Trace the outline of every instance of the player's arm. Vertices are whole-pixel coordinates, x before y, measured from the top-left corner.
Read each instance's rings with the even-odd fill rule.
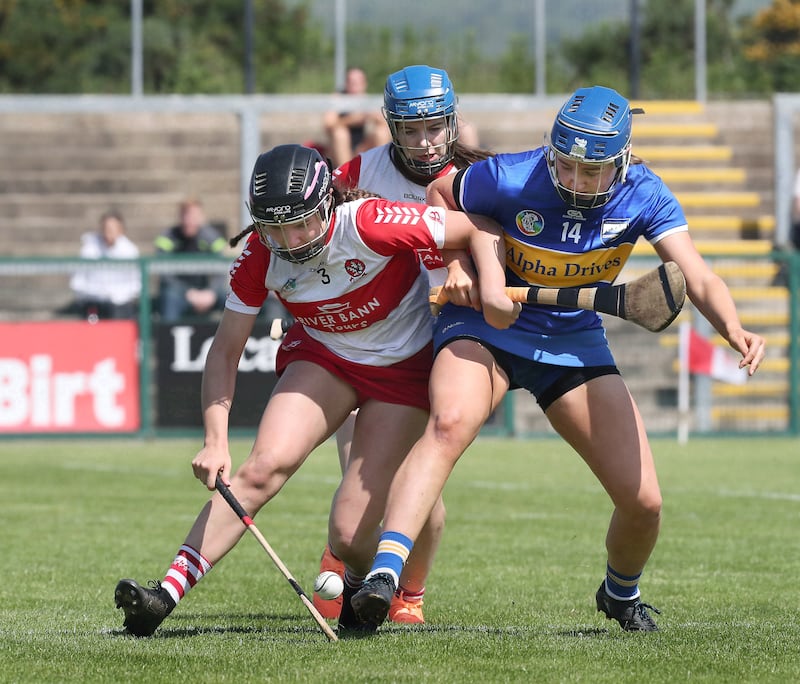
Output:
[[[204,446],[192,462],[194,474],[210,490],[214,490],[217,472],[222,471],[223,482],[229,483],[231,464],[228,441],[229,414],[233,399],[239,360],[255,323],[256,316],[225,309],[207,356],[202,379],[201,402],[204,427]]]
[[[726,284],[707,264],[695,247],[688,232],[684,231],[666,236],[655,245],[656,252],[663,261],[675,261],[685,276],[688,297],[700,312],[730,345],[735,350],[742,355],[740,367],[749,366],[749,375],[754,374],[765,355],[765,341],[763,337],[743,328],[737,312],[735,303]]]
[[[466,250],[442,250],[442,256],[447,269],[447,277],[443,286],[450,301],[458,305],[469,306],[480,311],[480,298],[477,281],[477,275],[473,267],[469,254]],[[453,195],[453,187],[454,173],[435,180],[427,187],[427,203],[437,206],[441,206],[453,210],[459,209]]]
[[[478,310],[482,310],[486,322],[499,329],[507,328],[515,322],[521,310],[521,305],[511,301],[505,291],[505,253],[502,227],[497,222],[486,216],[447,209],[445,247],[458,246],[466,242],[478,271],[480,286],[480,297]]]

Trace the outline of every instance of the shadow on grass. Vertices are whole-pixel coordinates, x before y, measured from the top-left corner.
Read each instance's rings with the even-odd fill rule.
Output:
[[[171,639],[216,634],[244,634],[269,637],[282,634],[301,635],[324,635],[311,616],[308,616],[308,624],[298,624],[307,622],[302,615],[251,614],[211,613],[197,614],[186,613],[170,616],[157,631],[148,639]],[[110,636],[136,639],[140,638],[129,634],[124,628],[104,631]],[[188,626],[175,626],[177,622]],[[298,623],[293,627],[288,623]],[[283,627],[280,623],[286,623]]]
[[[307,618],[298,614],[232,613],[185,613],[171,616],[149,639],[172,639],[215,634],[242,634],[275,638],[282,635],[325,636],[309,614]],[[404,625],[385,623],[376,634],[346,634],[345,638],[368,638],[381,635],[394,636],[405,634],[474,634],[528,637],[544,633],[561,637],[578,638],[605,636],[609,633],[607,629],[590,627],[553,631],[540,628],[517,626],[500,627],[483,625],[428,624],[418,625]],[[104,630],[109,636],[137,638],[120,629]],[[336,632],[336,621],[328,621],[332,627]]]
[[[459,625],[427,624],[423,625],[385,625],[381,627],[381,633],[401,634],[405,632],[426,633],[459,633],[513,636],[529,636],[550,633],[548,629],[515,626],[501,627],[481,625],[473,625],[469,626]],[[608,635],[608,630],[601,628],[587,627],[568,630],[562,630],[553,632],[556,636],[581,638],[595,636]]]

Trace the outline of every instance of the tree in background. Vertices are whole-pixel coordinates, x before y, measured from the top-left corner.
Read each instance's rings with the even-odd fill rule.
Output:
[[[127,3],[84,0],[65,1],[52,3],[0,1],[0,93],[73,93],[78,92],[113,93],[128,89],[130,66],[129,7]],[[128,54],[120,49],[120,45],[128,46]]]
[[[129,2],[100,0],[59,0],[53,3],[0,0],[0,92],[21,94],[86,93],[130,93],[131,26]],[[144,0],[143,5],[143,85],[146,94],[240,93],[244,90],[243,0]],[[289,9],[282,0],[255,0],[254,40],[256,87],[259,92],[309,92],[330,90],[333,47],[318,25],[314,25],[304,3]]]
[[[130,2],[121,0],[0,0],[0,93],[37,94],[60,93],[126,94],[130,92]],[[346,29],[350,62],[366,70],[372,94],[381,92],[386,75],[408,64],[426,63],[447,69],[461,93],[534,93],[535,65],[531,32],[521,25],[489,54],[482,52],[479,29],[480,18],[501,7],[488,7],[483,0],[461,0],[458,27],[450,22],[446,33],[439,23],[398,19],[390,25],[374,20],[381,15],[372,4],[370,16],[353,17]],[[143,84],[145,94],[244,93],[244,0],[143,0]],[[776,90],[800,90],[800,0],[774,0],[769,8],[737,22],[732,19],[733,0],[707,0],[707,82],[711,96],[762,96]],[[260,93],[330,93],[334,87],[334,47],[329,25],[334,15],[329,0],[254,0],[253,38],[255,90]],[[690,98],[694,96],[694,0],[641,0],[640,98]],[[588,29],[547,45],[547,91],[563,93],[588,83],[600,83],[630,93],[630,25],[626,19],[591,24]],[[563,2],[550,8],[563,23]]]
[[[750,70],[760,87],[760,92],[788,92],[800,90],[800,2],[796,0],[774,0],[770,6],[758,12],[746,23],[744,33],[744,56],[751,66]]]
[[[640,45],[640,98],[694,98],[694,79],[687,75],[694,74],[694,0],[676,0],[666,3],[655,0],[650,0],[642,6]],[[562,46],[563,57],[568,66],[567,90],[589,83],[599,83],[626,93],[630,91],[629,50],[631,39],[630,24],[626,21],[599,24],[577,38],[564,40]],[[734,0],[708,0],[706,6],[708,71],[709,91],[730,92],[725,83],[737,72],[741,64],[741,56],[737,57],[737,40],[731,13]],[[739,84],[738,91],[746,88],[745,84]]]

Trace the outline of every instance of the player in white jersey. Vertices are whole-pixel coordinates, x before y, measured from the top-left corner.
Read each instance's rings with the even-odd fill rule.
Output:
[[[362,590],[351,600],[356,614],[375,623],[383,622],[403,561],[455,463],[508,390],[520,387],[532,392],[554,429],[579,453],[606,490],[614,506],[606,539],[605,578],[595,595],[597,609],[628,631],[657,631],[657,625],[640,595],[639,579],[656,542],[660,525],[662,500],[646,430],[637,407],[617,369],[597,313],[537,305],[526,306],[516,323],[502,333],[480,322],[469,307],[446,305],[437,321],[435,335],[436,356],[431,378],[431,414],[424,436],[409,453],[392,484],[378,554]],[[508,285],[600,285],[613,283],[640,235],[649,241],[662,260],[676,262],[684,272],[689,299],[738,353],[752,376],[765,355],[764,338],[742,328],[728,287],[705,263],[692,242],[682,210],[662,181],[642,164],[631,164],[631,109],[627,100],[611,89],[598,86],[577,90],[559,110],[545,147],[520,154],[500,155],[430,185],[428,192],[429,203],[487,214],[502,224],[505,241],[504,267]],[[492,299],[492,294],[481,270],[481,298]],[[549,588],[543,583],[539,591],[546,597]]]
[[[330,167],[316,150],[297,145],[281,145],[257,157],[250,184],[250,209],[254,224],[233,239],[232,244],[251,232],[231,271],[231,292],[204,366],[202,393],[205,444],[191,463],[196,477],[212,491],[218,474],[252,517],[270,500],[317,446],[329,438],[354,408],[359,408],[353,451],[330,514],[330,541],[336,553],[346,564],[345,606],[371,564],[391,477],[426,423],[428,407],[428,379],[432,358],[432,326],[427,297],[427,278],[421,270],[417,249],[470,248],[480,273],[482,254],[491,268],[497,251],[498,225],[486,218],[414,203],[393,202],[375,197],[344,202],[342,193],[332,187]],[[124,609],[126,631],[137,636],[150,636],[180,600],[240,539],[246,528],[217,492],[198,516],[162,581],[147,589],[130,579],[120,580],[115,591],[116,607]],[[297,321],[282,342],[275,363],[279,378],[265,409],[252,450],[242,465],[232,474],[228,440],[228,416],[233,399],[238,364],[261,307],[272,290]],[[358,621],[350,609],[341,611],[338,631],[374,631],[375,625]],[[494,324],[510,325],[518,314],[509,301],[493,308]]]
[[[462,129],[469,130],[467,138],[475,139],[474,130],[459,119],[454,88],[446,71],[425,65],[413,65],[392,73],[385,83],[383,112],[393,139],[390,143],[363,152],[334,170],[334,184],[341,189],[361,188],[391,200],[424,203],[427,185],[435,179],[465,168],[472,162],[490,157],[489,153],[461,142]],[[424,623],[423,600],[425,585],[445,525],[445,508],[440,496],[405,568],[388,616],[394,622],[413,624]],[[466,297],[472,285],[474,275],[464,252],[447,251],[444,255],[448,264],[449,276],[439,251],[426,249],[417,251],[430,280],[437,286],[447,282],[448,291],[460,290]],[[346,471],[355,418],[353,413],[337,432],[337,444],[342,472]],[[314,604],[325,618],[338,617],[343,598],[324,600],[316,592],[313,597]],[[334,571],[343,576],[343,565],[327,545],[321,558],[320,571]]]

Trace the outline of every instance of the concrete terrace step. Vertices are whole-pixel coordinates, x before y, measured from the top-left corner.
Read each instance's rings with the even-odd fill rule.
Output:
[[[762,287],[729,287],[731,294],[737,302],[757,301],[762,304],[778,302],[787,305],[789,300],[788,292],[785,287],[779,286],[766,286]]]
[[[686,216],[690,229],[710,231],[735,231],[757,235],[764,233],[773,233],[775,226],[774,216],[766,215],[753,219],[735,215],[697,215],[695,216]]]
[[[649,117],[655,115],[668,115],[671,117],[682,115],[695,116],[703,114],[706,110],[705,105],[697,100],[631,100],[631,109],[638,108],[644,109],[644,115]]]
[[[772,242],[768,240],[743,240],[735,241],[695,240],[694,243],[701,255],[711,257],[736,256],[767,255],[771,253],[773,249]],[[655,252],[648,242],[640,240],[635,244],[632,254],[639,256],[654,256]]]
[[[746,173],[743,168],[729,167],[680,168],[667,167],[663,168],[653,167],[653,171],[667,184],[687,183],[691,184],[700,183],[718,184],[722,183],[741,184],[746,180]]]
[[[712,395],[716,397],[784,397],[788,396],[790,386],[788,382],[784,381],[770,381],[758,383],[751,380],[744,385],[733,385],[721,383],[715,383],[712,387]]]
[[[709,122],[696,122],[698,121],[661,123],[636,120],[633,126],[632,135],[635,146],[637,140],[656,138],[716,138],[719,134],[719,128],[716,124]]]
[[[771,282],[777,274],[780,268],[778,264],[774,262],[756,262],[746,261],[735,263],[713,263],[713,270],[730,285],[735,282],[758,280],[765,282]]]
[[[39,171],[43,173],[58,171],[69,172],[86,168],[91,168],[93,172],[102,171],[119,171],[138,172],[146,170],[161,171],[171,171],[177,175],[190,175],[194,169],[238,173],[239,158],[237,145],[232,146],[210,147],[165,148],[156,146],[144,148],[106,148],[95,150],[79,147],[61,147],[55,155],[51,149],[34,148],[24,154],[15,157],[15,168],[21,171]]]
[[[752,429],[762,430],[770,424],[775,429],[782,429],[789,417],[789,407],[783,402],[770,405],[756,405],[714,406],[711,410],[712,419],[723,425],[730,424],[730,427],[739,430],[748,427]]]
[[[679,191],[674,193],[684,208],[733,207],[757,207],[761,202],[760,193],[747,191],[718,192],[706,191]]]
[[[730,161],[733,157],[733,149],[725,145],[638,145],[633,143],[633,154],[649,162],[662,161],[698,162],[703,161]]]
[[[33,194],[41,195],[78,194],[136,193],[155,195],[167,191],[179,191],[187,186],[187,179],[173,170],[162,168],[155,169],[102,170],[92,167],[80,169],[32,171],[25,169],[0,169],[0,195],[16,194],[20,195]],[[196,195],[203,196],[217,192],[239,192],[238,179],[235,174],[206,169],[191,170],[191,185]]]

